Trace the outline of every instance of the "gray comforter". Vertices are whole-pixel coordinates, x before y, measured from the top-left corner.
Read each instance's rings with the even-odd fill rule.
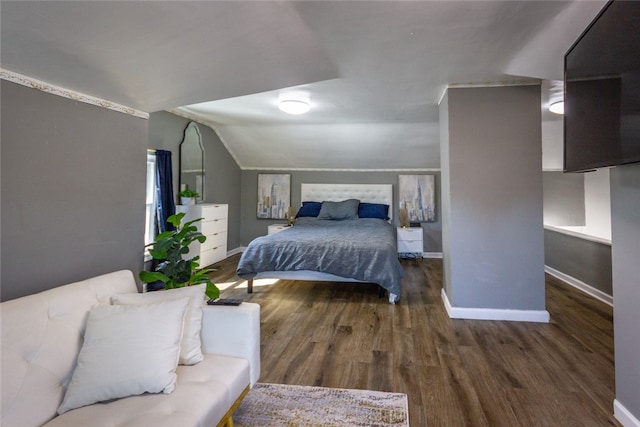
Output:
[[[290,271],[311,270],[378,284],[393,294],[400,295],[402,269],[397,257],[396,243],[392,226],[385,221],[378,219],[362,219],[337,221],[312,218],[299,218],[295,226],[278,233],[254,239],[243,253],[238,265],[237,273],[241,278],[250,279],[260,272],[273,271]]]

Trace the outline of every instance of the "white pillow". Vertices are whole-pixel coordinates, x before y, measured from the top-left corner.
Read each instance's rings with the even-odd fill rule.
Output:
[[[58,414],[80,407],[102,401],[146,393],[171,393],[175,387],[177,366],[185,312],[188,302],[188,297],[177,300],[154,304],[136,306],[102,305],[94,307],[89,313],[82,347],[79,353],[76,366],[66,390],[63,401],[57,410]]]
[[[196,364],[203,360],[203,355],[201,349],[201,333],[203,313],[202,309],[206,287],[206,284],[190,286],[168,290],[151,292],[139,294],[122,294],[111,296],[111,303],[118,305],[139,305],[173,300],[185,297],[190,298],[185,317],[185,323],[182,340],[179,364],[184,365],[191,365]]]

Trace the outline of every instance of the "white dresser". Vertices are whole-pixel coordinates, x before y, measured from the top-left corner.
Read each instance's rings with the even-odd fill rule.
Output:
[[[204,218],[200,221],[195,223],[201,233],[206,236],[206,241],[202,244],[196,241],[190,245],[190,251],[188,257],[200,255],[200,267],[203,268],[226,258],[227,254],[228,204],[218,204],[204,203],[189,206],[183,205],[176,206],[176,212],[185,212],[185,216],[181,222],[184,223],[199,218]]]
[[[423,245],[423,231],[422,227],[408,228],[397,227],[397,251],[399,254],[404,253],[415,253],[422,256],[424,250]]]

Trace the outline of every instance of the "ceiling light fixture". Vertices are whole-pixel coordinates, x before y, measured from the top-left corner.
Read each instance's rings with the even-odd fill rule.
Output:
[[[564,101],[553,102],[549,107],[549,111],[556,114],[560,114],[560,115],[564,114]]]
[[[288,100],[284,100],[280,101],[279,105],[279,109],[289,114],[298,115],[306,113],[310,110],[310,106],[308,102],[300,100],[294,100],[290,99]]]

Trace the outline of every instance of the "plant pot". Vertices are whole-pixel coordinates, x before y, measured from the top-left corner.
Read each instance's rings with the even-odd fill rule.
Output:
[[[196,199],[192,197],[181,197],[181,205],[188,205],[186,206],[195,205],[196,203]]]

